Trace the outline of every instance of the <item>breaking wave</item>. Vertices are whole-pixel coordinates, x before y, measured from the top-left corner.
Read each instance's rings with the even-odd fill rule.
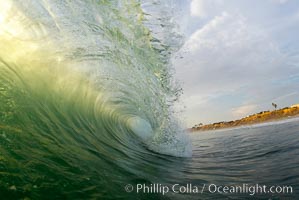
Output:
[[[0,164],[0,193],[18,198],[27,196],[38,199],[43,192],[52,191],[54,196],[63,194],[70,198],[79,198],[87,191],[98,191],[90,193],[96,197],[105,196],[106,183],[115,180],[115,184],[121,184],[123,180],[115,177],[134,175],[148,180],[145,170],[140,168],[142,162],[147,167],[146,158],[167,155],[182,157],[191,156],[191,145],[183,130],[175,118],[172,106],[180,93],[180,89],[173,80],[170,62],[171,55],[180,47],[182,40],[176,29],[176,25],[172,21],[172,13],[171,1],[137,1],[131,0],[123,1],[89,0],[85,1],[15,0],[5,0],[0,3]],[[78,190],[84,185],[85,191]],[[101,188],[100,192],[93,186]],[[90,181],[96,177],[95,182]]]

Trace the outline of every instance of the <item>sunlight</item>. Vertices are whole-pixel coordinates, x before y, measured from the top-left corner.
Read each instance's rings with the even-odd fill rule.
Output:
[[[11,1],[7,0],[3,1],[1,1],[0,4],[0,26],[2,26],[2,25],[6,20],[9,9],[10,11],[11,5]]]

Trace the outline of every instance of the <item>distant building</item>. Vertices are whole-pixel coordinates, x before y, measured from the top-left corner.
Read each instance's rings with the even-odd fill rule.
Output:
[[[202,125],[203,127],[203,123],[200,123],[192,127],[192,129],[196,129],[201,127]]]
[[[291,108],[298,107],[299,107],[299,104],[294,104],[296,105],[292,105]]]

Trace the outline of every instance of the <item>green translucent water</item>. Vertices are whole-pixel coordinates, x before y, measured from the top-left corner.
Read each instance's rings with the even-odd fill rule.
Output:
[[[182,130],[172,116],[172,102],[177,97],[179,89],[173,86],[169,63],[171,53],[179,47],[180,39],[170,22],[170,17],[165,16],[162,21],[158,16],[143,13],[141,6],[150,11],[166,8],[169,2],[162,4],[134,1],[40,1],[36,0],[16,1],[7,0],[0,3],[0,143],[0,196],[6,199],[102,199],[131,196],[123,190],[125,184],[139,180],[148,181],[154,177],[159,165],[154,164],[168,156],[157,157],[158,153],[176,156],[190,156],[191,148]],[[168,27],[163,34],[157,31],[158,23],[164,22]],[[152,157],[155,162],[145,162]]]

